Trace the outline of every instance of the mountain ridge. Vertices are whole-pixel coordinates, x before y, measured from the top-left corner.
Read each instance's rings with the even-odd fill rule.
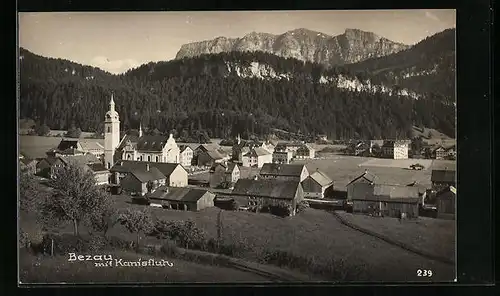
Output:
[[[176,55],[175,59],[181,59],[187,57],[195,57],[200,55],[234,51],[261,51],[274,54],[286,58],[295,58],[299,60],[313,62],[328,66],[341,65],[365,60],[369,58],[384,56],[409,48],[409,45],[395,42],[371,32],[350,28],[346,28],[343,34],[333,36],[320,32],[303,28],[298,28],[278,35],[259,32],[251,32],[241,37],[234,38],[218,37],[208,40],[193,42],[182,45]]]

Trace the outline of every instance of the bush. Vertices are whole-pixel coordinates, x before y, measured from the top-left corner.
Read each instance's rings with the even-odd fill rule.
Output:
[[[102,251],[108,248],[108,241],[106,237],[102,235],[97,234],[92,236],[91,236],[88,242],[88,247],[89,251],[94,252]]]
[[[165,240],[160,249],[160,252],[165,255],[168,256],[173,257],[177,257],[179,254],[180,253],[178,248],[175,242],[171,240]]]
[[[206,247],[206,243],[205,234],[202,229],[198,228],[192,220],[182,221],[171,221],[157,220],[152,231],[147,235],[154,236],[159,239],[170,239],[176,242],[180,246],[184,248],[204,249]]]
[[[304,200],[300,202],[297,206],[297,212],[301,212],[305,210],[310,207],[309,203],[306,201]]]
[[[279,204],[269,206],[269,212],[274,215],[282,217],[286,217],[291,215],[293,211],[293,209],[290,204],[283,202],[277,203]]]
[[[61,234],[63,235],[46,234],[43,239],[41,249],[44,254],[51,254],[52,239],[54,243],[54,254],[65,255],[71,252],[85,252],[89,251],[89,238],[85,238],[81,236],[76,236],[72,234]]]

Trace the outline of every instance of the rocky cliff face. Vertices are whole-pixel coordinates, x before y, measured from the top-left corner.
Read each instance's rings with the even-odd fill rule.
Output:
[[[409,46],[389,40],[373,33],[354,29],[346,29],[343,35],[333,36],[305,29],[296,29],[280,35],[253,32],[241,38],[231,38],[219,37],[212,40],[191,43],[183,45],[177,53],[176,59],[223,52],[238,51],[261,51],[288,58],[295,58],[304,61],[314,62],[329,66],[359,62],[370,58],[381,57],[407,49]]]

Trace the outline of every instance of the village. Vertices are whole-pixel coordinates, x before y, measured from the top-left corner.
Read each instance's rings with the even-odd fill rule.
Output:
[[[104,146],[89,139],[62,139],[58,146],[46,152],[46,158],[33,159],[20,155],[20,167],[35,175],[49,179],[71,160],[94,173],[97,185],[105,186],[114,195],[128,195],[134,203],[179,210],[198,211],[215,206],[229,209],[259,212],[263,207],[285,207],[287,215],[294,215],[300,204],[305,202],[314,207],[398,218],[416,218],[421,215],[450,219],[454,219],[456,186],[453,160],[456,156],[455,146],[422,147],[422,151],[427,149],[434,160],[424,159],[421,150],[410,155],[410,140],[389,140],[353,141],[345,148],[343,154],[348,156],[330,156],[316,152],[311,144],[300,142],[270,141],[248,141],[237,137],[230,148],[214,144],[177,143],[171,133],[170,137],[143,135],[142,125],[135,134],[129,134],[120,139],[120,120],[112,97],[106,114]],[[377,176],[377,166],[390,166],[390,162],[396,162],[401,174],[408,170],[415,174],[422,170],[431,170],[430,180],[417,181],[409,179],[404,183],[388,183]],[[354,175],[337,181],[329,171],[343,170],[332,161],[324,171],[310,166],[319,163],[325,166],[330,159],[355,157],[372,156]],[[442,160],[452,165],[429,168],[431,163]],[[372,164],[373,169],[368,167],[374,161],[387,164]],[[335,185],[343,182],[348,184],[340,187]],[[320,140],[325,140],[326,136],[319,136]]]

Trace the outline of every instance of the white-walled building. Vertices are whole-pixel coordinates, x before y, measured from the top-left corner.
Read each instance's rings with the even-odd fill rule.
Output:
[[[386,141],[381,148],[382,148],[382,152],[386,157],[396,159],[408,159],[408,154],[409,146],[407,141]]]
[[[138,136],[126,135],[120,140],[120,127],[119,116],[115,109],[115,104],[112,96],[110,104],[110,110],[106,113],[105,124],[105,145],[104,150],[106,167],[111,168],[117,160],[141,161],[171,163],[180,163],[180,150],[172,134],[168,136],[142,135],[142,126],[140,126]]]
[[[266,163],[272,163],[272,154],[267,150],[263,148],[259,147],[251,150],[242,157],[242,165],[245,167],[261,167]]]

